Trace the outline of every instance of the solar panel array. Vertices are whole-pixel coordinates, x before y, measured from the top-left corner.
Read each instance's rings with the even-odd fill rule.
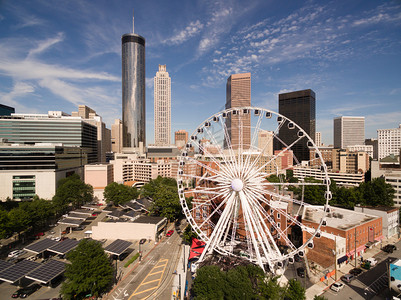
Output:
[[[67,264],[61,261],[53,260],[51,260],[47,262],[47,263],[42,265],[38,268],[26,275],[26,278],[30,279],[46,284],[56,277],[63,273],[65,270],[65,265]]]
[[[85,220],[89,217],[88,216],[84,214],[82,214],[72,213],[74,212],[68,214],[68,218],[77,219],[81,219]]]
[[[42,264],[35,262],[26,260],[22,260],[22,261],[17,263],[6,269],[0,272],[0,280],[6,281],[12,283],[14,283],[32,271],[40,266]]]
[[[8,268],[9,266],[10,268],[13,264],[9,262],[2,260],[0,260],[0,272]]]
[[[63,255],[67,253],[73,249],[78,245],[79,241],[71,239],[67,239],[65,240],[60,242],[53,246],[47,249],[50,251],[58,254]]]
[[[23,248],[28,251],[33,252],[37,254],[41,253],[49,248],[54,245],[58,243],[58,242],[47,238],[33,244],[26,246],[28,247]]]
[[[129,247],[132,243],[131,242],[118,239],[117,239],[105,248],[104,250],[109,253],[117,255],[121,255],[125,250],[129,248]]]
[[[65,218],[57,222],[60,224],[68,225],[73,226],[77,226],[81,225],[84,221],[85,220],[79,219]]]

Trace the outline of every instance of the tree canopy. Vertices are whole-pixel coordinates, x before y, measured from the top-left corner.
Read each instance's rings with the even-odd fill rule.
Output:
[[[104,190],[104,196],[107,203],[111,202],[115,205],[118,205],[123,204],[129,201],[138,197],[139,193],[136,188],[137,187],[131,187],[123,184],[119,184],[115,182],[113,182],[106,186]]]
[[[179,200],[176,179],[158,176],[157,178],[144,185],[141,191],[143,196],[152,198],[154,202],[151,211],[153,214],[158,215],[165,217],[170,220],[176,219],[180,216],[181,212],[181,206]]]
[[[70,260],[71,264],[67,264],[65,274],[66,279],[61,288],[61,294],[63,295],[63,299],[82,299],[89,294],[98,297],[109,290],[113,281],[113,269],[111,263],[99,242],[87,239],[81,240],[76,249],[67,254],[67,259]]]
[[[360,186],[347,188],[342,186],[338,187],[333,179],[331,182],[330,189],[332,193],[332,197],[331,204],[346,208],[351,209],[357,204],[369,206],[393,206],[394,204],[393,200],[394,194],[394,190],[391,185],[386,183],[384,177],[375,178],[371,181],[361,183]],[[304,201],[310,204],[319,205],[323,205],[326,201],[324,197],[325,190],[325,186],[304,186]],[[291,190],[300,198],[302,194],[302,187],[292,187]],[[304,182],[322,182],[313,178],[305,178]]]
[[[74,207],[78,207],[84,204],[92,201],[93,197],[93,187],[90,185],[83,182],[77,174],[74,174],[66,178],[59,180],[58,185],[55,196],[53,197],[53,201],[55,208],[58,212],[64,212],[71,203]]]
[[[270,277],[264,273],[260,267],[250,264],[249,265],[236,267],[226,272],[220,270],[218,266],[212,265],[199,268],[193,286],[193,292],[196,299],[267,299],[278,300],[285,299],[305,299],[305,289],[295,280],[291,281],[285,286],[281,287],[278,282],[278,277]]]

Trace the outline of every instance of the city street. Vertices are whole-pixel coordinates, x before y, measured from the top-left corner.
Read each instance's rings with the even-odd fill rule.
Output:
[[[388,267],[388,261],[392,262],[397,259],[401,258],[401,240],[395,244],[398,249],[391,254],[381,251],[375,257],[378,261],[377,265],[369,270],[366,270],[350,283],[345,285],[343,289],[339,292],[335,292],[329,289],[326,290],[322,295],[328,299],[374,299],[372,298],[383,299],[383,292],[386,291],[386,285],[388,285],[387,273]],[[378,291],[378,296],[377,294],[373,291]]]
[[[150,250],[146,256],[144,256],[141,262],[133,265],[133,272],[127,271],[124,277],[107,297],[107,299],[119,300],[128,299],[141,299],[147,297],[150,299],[171,299],[173,273],[177,265],[181,248],[181,238],[176,231],[171,237],[164,237],[160,243],[154,246],[153,250]]]

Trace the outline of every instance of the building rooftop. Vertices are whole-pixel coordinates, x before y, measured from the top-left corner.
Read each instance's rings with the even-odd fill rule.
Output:
[[[396,211],[400,208],[395,207],[383,206],[376,207],[368,206],[357,206],[361,208],[366,208],[368,209],[382,211],[387,212],[391,212]]]
[[[142,216],[134,221],[134,223],[142,223],[153,224],[157,224],[166,218],[162,217],[150,216]]]
[[[334,207],[330,207],[330,211],[326,217],[327,226],[341,230],[348,230],[372,220],[379,218],[375,216],[363,213],[361,213],[345,209]],[[322,206],[306,206],[304,212],[303,220],[316,223],[319,223],[322,218],[324,213]]]

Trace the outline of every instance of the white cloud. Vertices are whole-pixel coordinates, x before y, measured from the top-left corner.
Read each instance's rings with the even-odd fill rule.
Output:
[[[8,93],[1,95],[0,99],[2,103],[15,107],[18,106],[18,102],[14,100],[16,99],[15,98],[21,97],[34,92],[35,90],[34,86],[25,82],[21,82],[19,81],[14,84],[14,85],[12,90]]]
[[[21,15],[21,22],[13,27],[16,29],[20,29],[28,27],[36,26],[44,24],[44,22],[43,20],[32,15],[28,15],[24,14],[25,15]]]
[[[193,22],[192,22],[184,29],[178,33],[174,36],[165,41],[165,43],[169,43],[177,45],[177,44],[181,44],[196,35],[201,31],[204,26],[198,19],[197,21]]]
[[[52,46],[64,40],[64,34],[60,32],[57,35],[55,38],[51,38],[44,41],[39,42],[38,46],[35,48],[30,50],[28,54],[28,58],[41,53],[45,51]]]
[[[147,78],[145,79],[146,87],[149,88],[153,88],[154,84],[154,79],[153,77],[151,78]]]

